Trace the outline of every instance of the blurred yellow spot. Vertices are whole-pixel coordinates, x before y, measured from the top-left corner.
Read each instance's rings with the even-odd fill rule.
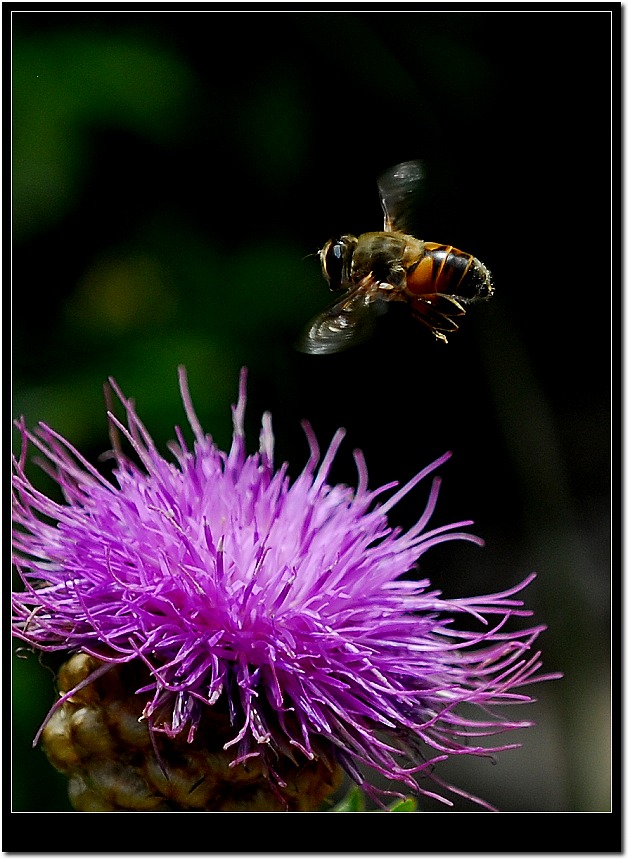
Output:
[[[82,329],[95,333],[121,334],[161,324],[173,315],[175,308],[175,297],[165,284],[164,273],[158,261],[147,255],[136,255],[128,257],[106,257],[96,261],[86,272],[77,289],[74,299],[69,302],[68,313],[71,322]]]

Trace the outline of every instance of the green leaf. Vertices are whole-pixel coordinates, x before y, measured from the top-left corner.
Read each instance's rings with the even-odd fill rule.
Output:
[[[358,786],[353,786],[342,800],[329,811],[334,812],[364,812],[365,804],[364,794]]]
[[[390,807],[390,811],[397,812],[413,812],[417,811],[417,801],[413,797],[400,800],[394,802]]]

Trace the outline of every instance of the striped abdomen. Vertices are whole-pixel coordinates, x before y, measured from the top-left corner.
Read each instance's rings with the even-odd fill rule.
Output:
[[[425,242],[425,252],[417,264],[407,271],[406,288],[412,296],[420,296],[438,293],[456,296],[459,299],[471,301],[482,298],[487,298],[494,292],[489,271],[477,258],[450,245]]]

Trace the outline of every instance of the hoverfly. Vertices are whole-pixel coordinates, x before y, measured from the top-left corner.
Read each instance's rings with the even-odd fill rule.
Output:
[[[347,234],[329,240],[319,252],[323,273],[332,290],[345,290],[345,296],[312,319],[297,344],[297,350],[312,354],[328,354],[342,351],[366,339],[372,333],[376,318],[390,301],[405,302],[414,317],[430,329],[437,340],[447,344],[447,334],[458,330],[458,320],[464,316],[468,305],[492,296],[494,289],[489,271],[477,258],[452,246],[417,239],[408,232],[414,199],[424,178],[422,161],[407,161],[384,171],[377,181],[384,218],[384,231],[365,233],[357,237]]]

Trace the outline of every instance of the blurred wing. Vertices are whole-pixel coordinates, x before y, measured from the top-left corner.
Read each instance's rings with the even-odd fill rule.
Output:
[[[388,169],[377,179],[382,208],[384,212],[384,231],[391,231],[395,230],[412,233],[412,216],[416,206],[418,192],[425,179],[425,171],[423,162],[415,160],[402,163]]]
[[[299,351],[310,354],[330,354],[343,351],[368,339],[374,331],[376,319],[383,310],[383,302],[371,300],[362,289],[355,289],[339,302],[332,305],[312,319],[295,346]]]

